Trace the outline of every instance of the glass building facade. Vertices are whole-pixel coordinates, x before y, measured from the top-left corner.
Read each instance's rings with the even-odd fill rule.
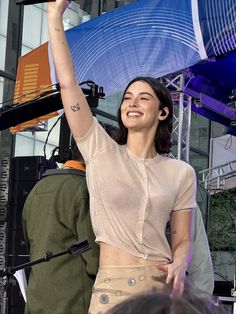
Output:
[[[20,6],[15,6],[15,0],[10,0],[10,7],[9,0],[0,0],[0,83],[0,107],[6,104],[10,104],[13,97],[15,82],[15,77],[17,68],[17,61],[19,57],[24,55],[44,43],[48,41],[46,14],[47,4],[40,4]],[[48,132],[54,124],[57,118],[53,118],[45,122],[46,125],[41,132],[39,127],[37,132],[32,131],[20,132],[13,137],[8,130],[0,132],[1,140],[0,156],[21,156],[42,155],[46,138],[47,138]],[[100,0],[102,1],[78,0],[72,2],[69,9],[65,12],[64,19],[64,27],[67,29],[87,21],[101,14],[105,13],[123,5],[131,3],[133,1]],[[60,122],[53,129],[47,142],[46,151],[47,158],[49,157],[54,147],[58,145],[59,138]],[[16,41],[14,44],[17,50],[17,56],[13,56],[14,60],[5,60],[8,53],[7,39],[9,36]],[[13,7],[18,17],[18,24],[14,26],[19,30],[18,37],[12,37],[13,31],[9,25],[12,19],[11,15]],[[108,106],[108,101],[102,101],[100,107],[104,110],[110,111],[115,106]],[[12,61],[16,64],[9,74],[8,70]],[[117,99],[116,95],[112,100]],[[101,119],[107,120],[105,117]]]

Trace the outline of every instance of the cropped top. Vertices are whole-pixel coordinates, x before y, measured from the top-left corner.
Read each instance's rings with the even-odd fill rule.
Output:
[[[76,141],[86,163],[86,173],[87,183],[90,195],[90,206],[92,223],[97,242],[104,242],[124,250],[135,256],[150,260],[171,261],[171,251],[165,235],[166,225],[172,211],[188,210],[195,207],[196,181],[194,169],[186,162],[162,156],[158,154],[152,159],[144,159],[137,156],[130,151],[126,145],[119,145],[110,137],[94,117],[91,128],[83,138]]]

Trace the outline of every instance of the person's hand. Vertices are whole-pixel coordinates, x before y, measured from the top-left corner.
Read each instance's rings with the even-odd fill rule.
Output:
[[[187,267],[188,267],[187,263],[181,259],[177,259],[172,262],[173,263],[167,264],[157,264],[156,267],[160,270],[167,273],[166,282],[166,284],[170,284],[172,281],[173,286],[172,295],[175,296],[181,296],[183,293]]]
[[[71,2],[71,0],[55,0],[57,1],[48,2],[47,11],[49,15],[58,15],[62,16],[64,12],[68,6]]]

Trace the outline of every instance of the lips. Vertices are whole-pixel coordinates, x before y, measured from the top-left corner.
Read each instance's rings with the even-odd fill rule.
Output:
[[[127,114],[128,117],[139,117],[143,115],[141,112],[135,111],[128,111]]]

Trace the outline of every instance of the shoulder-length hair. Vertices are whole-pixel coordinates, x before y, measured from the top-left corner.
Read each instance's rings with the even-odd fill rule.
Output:
[[[169,153],[172,145],[171,139],[172,127],[173,109],[173,105],[171,97],[169,92],[166,87],[161,84],[157,79],[150,77],[137,77],[131,81],[127,86],[123,94],[120,106],[117,113],[118,117],[118,122],[119,128],[117,132],[116,140],[118,144],[123,145],[127,143],[128,130],[124,125],[121,118],[121,105],[124,99],[125,94],[130,85],[137,81],[141,81],[145,82],[150,85],[156,96],[160,102],[160,110],[166,107],[169,109],[169,113],[165,120],[159,121],[154,140],[155,144],[155,148],[158,153],[162,154]]]

